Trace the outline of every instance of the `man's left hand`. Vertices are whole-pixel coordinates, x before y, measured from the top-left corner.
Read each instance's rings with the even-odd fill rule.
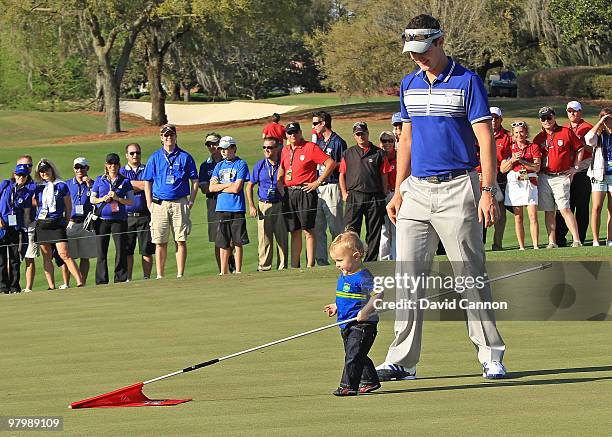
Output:
[[[309,183],[305,184],[302,190],[306,192],[311,192],[317,189],[320,185],[321,184],[317,181],[316,181]]]
[[[478,207],[478,214],[479,222],[484,224],[484,226],[488,228],[496,223],[500,216],[498,204],[493,194],[489,192],[482,192]]]

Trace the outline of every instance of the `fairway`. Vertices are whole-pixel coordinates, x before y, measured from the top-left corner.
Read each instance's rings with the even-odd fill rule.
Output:
[[[308,435],[401,434],[459,434],[490,435],[492,426],[501,434],[552,435],[607,434],[610,425],[609,406],[612,399],[612,347],[608,322],[500,322],[500,329],[508,346],[505,362],[510,372],[508,379],[496,382],[485,381],[462,322],[426,322],[423,351],[416,381],[388,382],[376,394],[342,399],[330,395],[339,380],[343,359],[341,339],[336,328],[147,386],[144,391],[151,399],[193,397],[193,402],[174,407],[68,410],[69,403],[331,322],[320,309],[332,300],[337,274],[334,268],[309,271],[155,281],[138,281],[131,284],[49,293],[3,296],[1,308],[4,377],[0,381],[3,415],[63,415],[65,435]],[[376,364],[383,360],[392,335],[392,321],[386,320],[379,325],[379,335],[371,355]]]

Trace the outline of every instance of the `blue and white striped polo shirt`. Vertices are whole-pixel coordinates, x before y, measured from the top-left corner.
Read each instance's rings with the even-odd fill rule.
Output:
[[[475,147],[476,140],[471,124],[491,119],[487,94],[482,81],[477,75],[449,58],[448,66],[431,85],[424,71],[418,70],[407,75],[402,81],[400,92],[400,109],[403,122],[412,123],[411,174],[418,177],[434,176],[457,170],[471,170],[478,165]]]

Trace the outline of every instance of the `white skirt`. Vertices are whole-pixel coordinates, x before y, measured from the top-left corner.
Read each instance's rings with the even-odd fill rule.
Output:
[[[504,204],[507,206],[517,206],[538,205],[538,187],[529,180],[519,180],[519,172],[513,171],[508,172],[508,181],[506,187]],[[528,176],[532,178],[538,176],[534,173],[529,173]]]

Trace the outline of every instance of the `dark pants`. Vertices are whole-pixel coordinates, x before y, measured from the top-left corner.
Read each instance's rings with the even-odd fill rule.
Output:
[[[21,288],[19,283],[20,279],[20,233],[14,228],[10,227],[6,229],[6,234],[0,241],[0,263],[1,275],[0,292],[6,293],[13,292],[20,292]]]
[[[364,261],[376,261],[378,258],[381,233],[385,215],[385,197],[383,193],[364,193],[356,191],[349,191],[346,206],[344,219],[346,227],[352,229],[360,235],[363,217],[365,217],[366,223],[366,241],[368,248]]]
[[[357,323],[353,322],[346,326],[341,332],[344,344],[345,354],[345,360],[344,369],[340,385],[342,387],[358,390],[360,383],[370,385],[374,385],[379,383],[379,381],[375,367],[371,359],[367,356],[372,346],[377,334],[377,325],[372,323]]]
[[[584,171],[575,174],[572,180],[570,190],[570,207],[576,218],[580,241],[584,243],[587,231],[589,225],[590,215],[591,181]],[[568,229],[564,219],[559,211],[556,212],[556,242],[558,246],[562,247],[567,245],[566,237]]]
[[[110,234],[112,233],[115,245],[116,253],[115,261],[114,282],[125,282],[127,279],[127,240],[126,236],[127,226],[127,221],[123,220],[104,220],[100,219],[96,229],[98,254],[96,268],[96,285],[109,283],[107,258],[110,239]]]

